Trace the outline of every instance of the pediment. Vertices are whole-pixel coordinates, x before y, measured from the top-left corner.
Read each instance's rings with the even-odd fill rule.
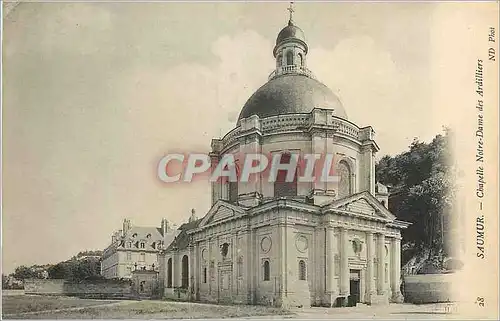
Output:
[[[237,216],[245,214],[245,210],[239,207],[221,200],[220,200],[215,203],[202,220],[199,226],[200,227],[214,223],[223,221],[231,218]]]
[[[379,217],[384,219],[395,220],[396,218],[390,211],[377,200],[374,196],[367,192],[361,192],[336,201],[327,206],[325,210],[333,210],[335,209],[362,215],[369,216]]]

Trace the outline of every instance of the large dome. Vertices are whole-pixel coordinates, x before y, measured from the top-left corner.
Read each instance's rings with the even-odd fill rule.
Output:
[[[297,74],[289,74],[279,76],[270,80],[256,91],[249,99],[244,106],[240,114],[238,119],[246,118],[252,115],[257,115],[261,118],[283,114],[302,113],[309,113],[315,108],[329,109],[334,110],[334,115],[344,119],[348,119],[346,113],[339,99],[330,89],[320,82],[305,75]]]

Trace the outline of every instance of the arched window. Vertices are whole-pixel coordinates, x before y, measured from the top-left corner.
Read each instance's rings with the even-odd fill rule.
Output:
[[[383,199],[381,202],[381,204],[385,207],[386,207],[386,203]]]
[[[297,170],[296,170],[293,181],[287,183],[286,179],[288,172],[285,170],[278,170],[275,183],[274,184],[274,196],[276,197],[293,196],[297,196]],[[281,154],[280,164],[289,164],[291,161],[291,155],[292,154],[288,153]]]
[[[277,60],[277,67],[283,66],[282,65],[283,57],[280,53],[280,55],[278,55]]]
[[[351,170],[348,164],[344,161],[340,161],[337,168],[338,175],[340,179],[338,186],[338,197],[341,198],[345,197],[351,194],[353,194],[352,193]]]
[[[172,288],[172,258],[170,258],[168,259],[167,268],[167,286],[168,288]]]
[[[181,284],[182,288],[188,288],[189,284],[189,267],[188,256],[186,255],[184,255],[182,259],[182,282]]]
[[[300,260],[299,263],[299,280],[306,280],[306,265],[304,260]]]
[[[268,260],[265,260],[263,264],[263,280],[265,281],[269,281],[270,279],[270,264]]]
[[[303,66],[303,56],[300,52],[298,55],[299,62],[299,66]]]
[[[286,55],[286,59],[287,65],[293,65],[293,53],[290,49],[290,51],[288,51]]]

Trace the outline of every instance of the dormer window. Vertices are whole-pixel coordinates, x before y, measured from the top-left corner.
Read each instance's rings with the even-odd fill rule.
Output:
[[[137,233],[135,233],[131,236],[134,238],[137,237]]]
[[[143,242],[140,243],[140,248],[145,248],[145,243]]]
[[[151,238],[151,234],[147,234],[147,236],[146,236],[148,239]]]

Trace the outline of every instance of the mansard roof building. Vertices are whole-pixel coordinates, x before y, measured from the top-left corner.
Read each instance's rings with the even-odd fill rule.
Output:
[[[162,219],[160,227],[145,227],[132,225],[130,219],[124,219],[122,228],[112,234],[111,242],[103,252],[101,266],[101,275],[107,278],[131,278],[133,270],[140,269],[158,269],[159,264],[157,259],[158,253],[164,246],[170,244],[179,232],[175,226],[170,226],[170,224],[166,219]]]

